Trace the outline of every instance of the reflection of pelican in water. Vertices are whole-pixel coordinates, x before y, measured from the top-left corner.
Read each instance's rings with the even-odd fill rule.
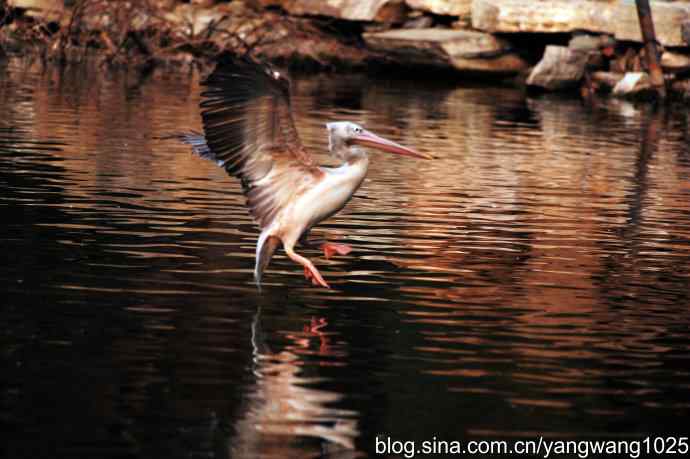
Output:
[[[286,335],[290,342],[281,352],[271,352],[264,341],[260,325],[260,306],[252,322],[252,337],[254,372],[257,377],[255,387],[248,396],[249,400],[243,414],[235,424],[235,436],[230,442],[231,457],[277,457],[282,458],[319,456],[325,452],[338,452],[338,458],[356,457],[354,441],[359,434],[357,427],[357,412],[329,407],[343,398],[342,394],[308,387],[318,379],[302,376],[304,363],[302,355],[306,352],[331,357],[339,352],[330,347],[322,329],[326,322],[314,322],[303,331]],[[321,440],[319,446],[307,441],[308,437]],[[319,350],[310,350],[316,339]]]

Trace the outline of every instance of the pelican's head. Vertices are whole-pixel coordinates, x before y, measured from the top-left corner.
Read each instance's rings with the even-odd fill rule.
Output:
[[[393,153],[425,159],[431,159],[431,156],[419,152],[378,136],[356,124],[351,122],[333,122],[327,123],[327,127],[329,134],[329,150],[332,155],[338,157],[343,160],[347,160],[350,154],[354,152],[357,145],[366,146]]]

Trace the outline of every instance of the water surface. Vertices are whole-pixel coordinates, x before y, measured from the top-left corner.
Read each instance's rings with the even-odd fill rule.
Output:
[[[347,208],[315,231],[315,235],[353,245],[352,254],[326,261],[316,251],[306,250],[334,289],[310,288],[299,268],[281,254],[273,260],[260,293],[251,279],[257,229],[248,216],[239,184],[218,168],[191,155],[187,147],[155,137],[182,129],[200,129],[198,73],[172,69],[145,76],[90,67],[58,68],[25,61],[0,61],[0,192],[3,305],[0,309],[1,368],[0,425],[6,457],[185,457],[374,457],[377,434],[404,440],[448,439],[631,438],[683,431],[690,409],[690,162],[688,118],[682,106],[657,111],[623,102],[583,104],[579,100],[546,96],[528,99],[519,89],[454,82],[414,82],[349,75],[301,76],[294,84],[297,124],[306,145],[327,163],[325,121],[348,120],[437,157],[431,162],[374,154],[368,179]]]

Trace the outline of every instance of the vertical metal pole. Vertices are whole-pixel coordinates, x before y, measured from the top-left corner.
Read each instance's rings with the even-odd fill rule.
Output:
[[[656,89],[660,99],[666,99],[666,90],[663,72],[660,63],[660,59],[652,16],[651,8],[648,0],[636,0],[637,11],[643,40],[644,42],[646,58],[652,84]]]

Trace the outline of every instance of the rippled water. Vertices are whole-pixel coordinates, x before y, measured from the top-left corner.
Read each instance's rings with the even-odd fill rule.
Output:
[[[433,162],[374,155],[369,177],[348,207],[314,233],[354,245],[353,254],[328,261],[309,250],[333,290],[311,288],[299,268],[283,256],[275,258],[260,294],[251,280],[256,230],[245,210],[239,185],[214,166],[193,157],[185,146],[154,138],[177,129],[199,129],[197,73],[169,70],[143,76],[88,67],[62,69],[29,62],[0,60],[0,193],[3,303],[0,314],[2,352],[0,422],[7,457],[276,457],[375,457],[374,437],[386,434],[398,440],[535,438],[632,438],[683,431],[690,412],[690,162],[688,117],[683,106],[659,111],[616,101],[584,106],[579,100],[546,96],[529,98],[509,87],[374,79],[359,75],[321,75],[298,78],[294,86],[298,126],[306,144],[326,162],[325,120],[350,120],[437,157]]]

